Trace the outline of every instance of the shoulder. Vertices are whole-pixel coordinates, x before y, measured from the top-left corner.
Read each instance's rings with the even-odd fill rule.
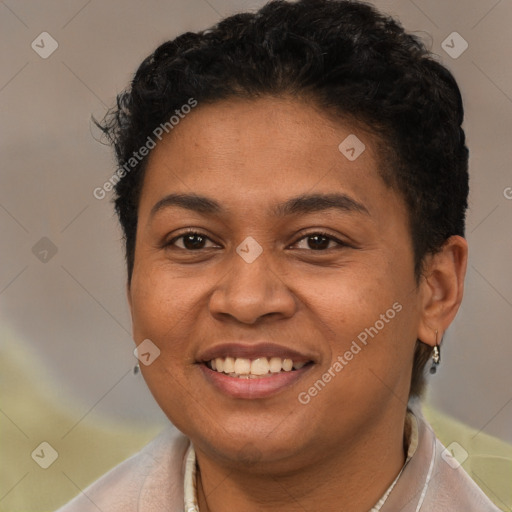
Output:
[[[457,458],[461,459],[460,454],[454,453],[446,448],[436,436],[431,426],[424,417],[420,414],[419,421],[423,447],[431,453],[427,474],[422,486],[421,510],[426,512],[439,510],[469,512],[500,512],[499,508],[495,506],[472,478],[466,472]],[[427,468],[427,457],[424,462]]]
[[[382,508],[382,512],[394,512],[398,510],[405,512],[500,512],[500,509],[495,506],[466,472],[450,451],[446,449],[436,436],[430,425],[421,414],[421,409],[412,411],[416,422],[417,432],[417,442],[411,459],[406,463],[403,472]]]
[[[453,455],[441,443],[437,438],[435,441],[435,457],[431,482],[432,487],[426,495],[425,505],[429,511],[428,504],[434,506],[433,510],[438,510],[472,512],[499,512],[500,510],[497,506],[493,504],[477,484],[468,474]]]
[[[183,500],[184,457],[189,444],[189,439],[173,427],[163,432],[140,451],[114,468],[88,487],[67,504],[60,508],[57,512],[96,512],[100,509],[104,512],[149,512],[183,510]]]

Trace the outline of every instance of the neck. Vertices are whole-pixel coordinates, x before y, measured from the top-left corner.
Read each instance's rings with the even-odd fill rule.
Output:
[[[298,507],[305,510],[335,510],[355,512],[367,512],[376,504],[397,476],[405,463],[404,442],[404,429],[399,427],[405,423],[405,410],[400,423],[396,423],[397,428],[372,428],[367,430],[364,436],[360,436],[355,444],[353,439],[335,454],[329,449],[324,457],[315,459],[314,463],[286,472],[274,473],[268,468],[263,471],[250,471],[243,467],[229,468],[208,457],[202,452],[196,451],[199,468],[197,475],[197,493],[200,512],[217,512],[225,510],[243,510],[247,512],[262,512],[279,510],[283,512],[296,511]]]

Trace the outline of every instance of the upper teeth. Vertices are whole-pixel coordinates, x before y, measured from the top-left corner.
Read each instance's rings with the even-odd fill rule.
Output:
[[[218,372],[222,372],[227,374],[244,375],[252,375],[259,376],[271,373],[278,373],[282,371],[291,371],[292,368],[297,370],[303,367],[307,363],[303,362],[298,362],[294,363],[292,360],[287,358],[283,359],[276,357],[269,358],[263,357],[252,360],[247,358],[239,358],[227,357],[225,358],[217,358],[212,360],[207,363],[210,368]]]

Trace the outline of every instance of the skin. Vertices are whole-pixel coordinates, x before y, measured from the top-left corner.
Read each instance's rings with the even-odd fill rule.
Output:
[[[170,420],[194,442],[199,468],[199,504],[201,512],[231,510],[257,511],[276,510],[367,511],[378,501],[404,464],[403,433],[416,337],[433,347],[437,328],[439,340],[453,319],[462,299],[468,249],[464,238],[452,236],[436,256],[426,256],[426,273],[417,284],[414,274],[413,254],[406,207],[400,194],[386,185],[378,173],[380,163],[373,136],[343,120],[334,121],[312,106],[293,98],[265,98],[254,100],[232,100],[197,106],[151,153],[140,199],[134,270],[128,293],[136,345],[148,338],[162,351],[152,364],[140,368],[153,395]],[[270,397],[250,400],[226,396],[205,379],[197,363],[198,353],[223,342],[269,340],[314,356],[315,364],[296,383]],[[373,325],[397,301],[404,307],[306,406],[298,402],[298,394],[308,390],[365,329]],[[368,213],[333,209],[276,217],[269,208],[299,194],[327,193],[342,192],[364,206]],[[200,194],[216,200],[225,210],[220,214],[205,214],[174,206],[149,215],[154,205],[169,193]],[[356,134],[367,148],[355,161],[348,161],[337,148],[349,134]],[[264,251],[250,264],[234,250],[250,235]],[[165,244],[190,227],[206,237],[196,250],[182,238],[164,248]],[[327,249],[316,249],[315,241],[305,236],[325,231],[344,246],[331,239]]]

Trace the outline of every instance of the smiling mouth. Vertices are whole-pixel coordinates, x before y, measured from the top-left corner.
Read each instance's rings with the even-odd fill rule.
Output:
[[[269,378],[284,373],[297,371],[306,366],[312,364],[312,361],[299,361],[295,362],[291,359],[287,358],[273,357],[261,357],[253,359],[245,358],[226,357],[224,358],[218,357],[203,363],[211,370],[231,377],[243,379],[252,379]]]

